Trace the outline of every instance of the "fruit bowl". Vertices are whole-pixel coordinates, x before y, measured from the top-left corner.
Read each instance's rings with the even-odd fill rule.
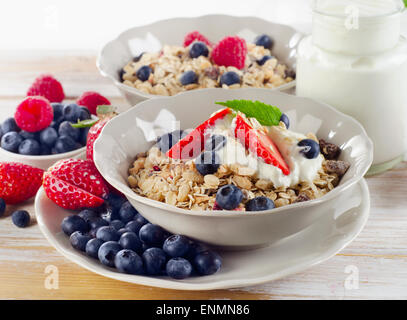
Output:
[[[298,97],[266,89],[251,89],[229,90],[206,89],[183,93],[175,96],[148,100],[116,117],[105,126],[94,146],[94,157],[95,163],[101,174],[108,182],[125,195],[135,208],[141,212],[151,222],[159,225],[173,233],[180,234],[217,246],[235,248],[263,246],[292,235],[309,226],[329,212],[334,212],[342,205],[343,199],[339,199],[339,195],[359,181],[371,165],[373,154],[373,146],[364,129],[356,120],[339,112],[327,105],[310,99]],[[259,100],[279,107],[290,118],[292,130],[302,133],[314,132],[317,136],[340,146],[342,150],[340,159],[348,161],[351,165],[338,186],[325,195],[318,199],[260,212],[223,211],[190,211],[139,196],[127,184],[128,170],[136,155],[149,149],[158,135],[175,130],[178,123],[181,129],[193,128],[220,107],[213,102],[240,99]]]
[[[123,32],[115,39],[107,43],[100,52],[97,61],[97,66],[101,74],[111,80],[130,104],[133,105],[144,100],[157,97],[157,95],[148,94],[122,83],[119,78],[119,72],[124,65],[134,57],[144,52],[153,51],[159,51],[164,44],[182,45],[184,36],[188,31],[198,30],[212,41],[217,41],[228,35],[237,35],[250,42],[258,35],[266,32],[274,38],[275,42],[273,52],[279,60],[286,64],[290,69],[295,69],[297,45],[303,36],[291,27],[266,21],[255,17],[236,17],[224,15],[208,15],[193,18],[178,18],[159,21],[148,25],[132,28]],[[295,86],[295,81],[277,87],[277,90],[286,90]]]

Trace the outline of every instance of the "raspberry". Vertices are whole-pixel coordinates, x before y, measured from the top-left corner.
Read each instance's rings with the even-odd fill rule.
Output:
[[[21,129],[30,132],[37,132],[42,130],[46,128],[50,125],[53,120],[53,109],[51,105],[47,99],[43,97],[39,96],[25,98],[18,106],[15,113],[14,117],[17,124]]]
[[[88,91],[89,92],[84,92],[78,99],[76,102],[78,105],[87,107],[92,114],[96,115],[96,112],[97,106],[102,105],[109,105],[111,104],[109,100],[103,96],[96,92]]]
[[[212,45],[210,41],[204,36],[197,31],[193,31],[189,33],[184,37],[184,47],[185,47],[189,46],[192,42],[196,41],[200,41],[205,43],[206,44],[210,47],[212,47]]]
[[[53,75],[45,74],[41,75],[34,80],[34,82],[28,90],[27,92],[27,96],[41,96],[47,98],[51,102],[61,102],[65,97],[65,95],[61,83],[52,76]]]
[[[238,69],[244,68],[246,56],[248,51],[246,43],[247,42],[243,39],[236,36],[234,37],[226,37],[221,40],[214,48],[211,55],[212,60],[218,65],[229,67],[230,66],[236,67]]]

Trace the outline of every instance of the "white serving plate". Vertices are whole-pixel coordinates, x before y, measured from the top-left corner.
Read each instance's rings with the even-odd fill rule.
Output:
[[[354,239],[362,230],[369,216],[370,198],[367,184],[363,178],[355,185],[341,194],[339,205],[336,209],[325,213],[323,217],[310,226],[299,233],[275,243],[268,247],[254,250],[234,251],[219,251],[223,261],[222,269],[214,275],[201,277],[193,277],[183,280],[173,280],[167,277],[152,277],[122,274],[112,268],[106,267],[97,261],[72,248],[68,238],[61,230],[61,220],[73,212],[61,208],[48,199],[43,189],[39,190],[35,199],[35,208],[36,218],[40,229],[50,244],[69,260],[90,271],[106,277],[126,282],[156,287],[183,290],[205,290],[235,288],[260,284],[281,278],[304,270],[328,259],[340,251]]]

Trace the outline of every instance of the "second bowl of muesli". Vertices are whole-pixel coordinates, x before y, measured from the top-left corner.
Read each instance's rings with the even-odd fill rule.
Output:
[[[326,210],[335,210],[341,206],[337,197],[341,189],[349,187],[363,177],[371,162],[372,146],[362,127],[354,120],[326,106],[311,100],[280,94],[251,89],[245,92],[217,94],[209,89],[204,97],[194,92],[138,105],[137,111],[146,104],[157,105],[144,108],[144,112],[128,111],[125,118],[122,114],[108,124],[95,145],[95,161],[102,174],[113,185],[125,194],[136,208],[141,210],[151,220],[172,232],[179,232],[208,243],[225,246],[248,246],[266,244],[299,231],[310,224]],[[196,117],[184,122],[188,102]],[[133,129],[125,127],[129,119],[133,119]],[[194,99],[200,107],[191,107],[190,102]],[[97,154],[104,150],[103,159]],[[106,156],[112,160],[109,165]],[[158,105],[165,109],[159,111]]]

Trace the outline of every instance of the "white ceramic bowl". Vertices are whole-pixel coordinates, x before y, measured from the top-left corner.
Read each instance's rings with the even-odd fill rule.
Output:
[[[96,166],[107,181],[126,195],[130,202],[151,222],[159,225],[173,233],[179,233],[215,245],[226,247],[249,247],[265,245],[296,233],[310,225],[327,212],[335,212],[339,206],[339,195],[362,178],[371,165],[373,154],[373,146],[364,129],[356,120],[337,111],[329,106],[307,98],[303,98],[265,89],[250,89],[228,90],[207,89],[187,92],[171,97],[151,99],[143,102],[112,120],[105,126],[94,146],[94,158]],[[174,121],[178,121],[182,129],[191,128],[206,120],[210,114],[219,108],[214,101],[224,101],[232,99],[244,99],[259,100],[279,107],[289,116],[292,130],[304,133],[313,132],[318,136],[341,146],[342,150],[341,158],[350,162],[351,167],[342,179],[340,185],[319,199],[261,212],[211,211],[189,211],[139,196],[128,187],[127,182],[128,170],[136,154],[147,151],[152,145],[156,137],[155,132],[172,131],[177,127]]]
[[[157,97],[157,95],[146,94],[137,89],[121,83],[119,76],[119,70],[137,55],[143,52],[158,52],[164,44],[182,45],[185,34],[190,31],[198,30],[212,41],[215,42],[228,35],[237,35],[251,42],[258,34],[266,33],[273,37],[275,41],[273,52],[279,60],[295,70],[296,54],[296,48],[303,35],[289,26],[274,23],[252,17],[238,17],[223,15],[207,15],[193,18],[177,18],[159,21],[148,25],[131,28],[123,32],[115,39],[109,42],[102,48],[97,60],[97,66],[101,74],[111,80],[131,105],[135,104],[150,98]],[[295,86],[295,81],[276,88],[280,90],[286,90]]]

